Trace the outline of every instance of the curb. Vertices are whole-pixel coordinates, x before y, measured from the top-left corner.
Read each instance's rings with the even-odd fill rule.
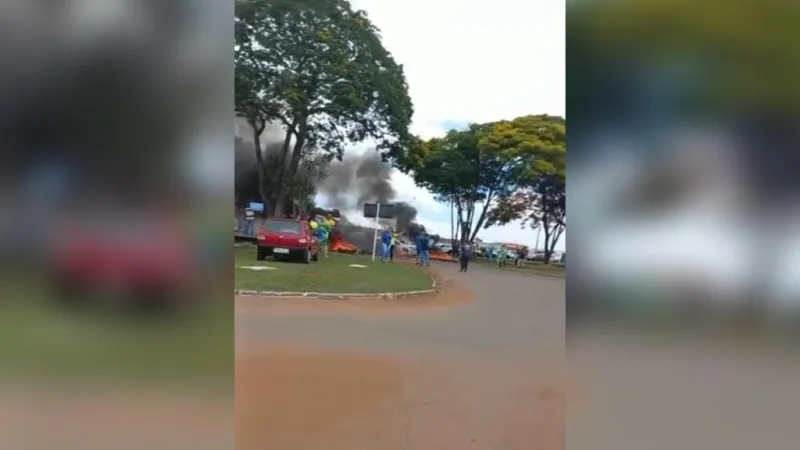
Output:
[[[534,270],[518,269],[520,270],[516,270],[517,272],[526,273],[534,275],[555,278],[565,278],[565,274],[556,274],[543,272],[539,272]]]
[[[327,299],[334,299],[339,300],[355,298],[381,298],[385,299],[392,298],[398,298],[414,296],[435,293],[437,284],[436,279],[432,276],[432,289],[396,292],[370,293],[331,293],[309,292],[264,291],[252,290],[243,290],[235,289],[233,294],[244,296],[258,296],[288,298],[304,298]]]

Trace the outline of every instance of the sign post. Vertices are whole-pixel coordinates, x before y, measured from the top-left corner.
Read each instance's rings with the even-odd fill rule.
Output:
[[[378,230],[380,226],[379,218],[380,216],[380,209],[381,205],[379,202],[377,205],[377,209],[375,217],[375,224],[373,244],[372,261],[375,261],[376,257],[377,246],[378,236]]]
[[[395,214],[394,209],[395,204],[387,203],[383,204],[379,203],[366,203],[364,206],[364,210],[363,214],[365,218],[375,218],[375,224],[373,244],[372,259],[374,261],[376,257],[377,253],[378,232],[381,227],[380,219],[394,219]]]

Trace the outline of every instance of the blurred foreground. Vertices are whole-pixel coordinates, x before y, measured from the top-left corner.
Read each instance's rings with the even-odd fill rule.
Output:
[[[230,62],[232,7],[193,1],[124,0],[108,2],[4,2],[0,9],[0,150],[0,398],[0,448],[232,449],[232,394],[233,350],[232,279],[229,231],[232,191],[231,73]]]
[[[569,69],[567,95],[570,124],[568,186],[570,226],[567,308],[569,354],[588,394],[583,414],[569,426],[568,447],[598,450],[627,448],[780,449],[791,447],[800,437],[795,424],[800,408],[797,397],[800,369],[795,351],[800,309],[800,233],[796,224],[800,207],[798,96],[797,26],[800,16],[795,4],[784,2],[661,0],[577,3],[568,5],[567,57]]]

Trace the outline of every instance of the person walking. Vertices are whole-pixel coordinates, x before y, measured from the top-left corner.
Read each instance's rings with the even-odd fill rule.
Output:
[[[390,251],[392,239],[392,231],[390,227],[382,232],[381,237],[381,261],[385,263],[389,261]]]
[[[465,241],[461,246],[459,252],[460,272],[467,272],[470,259],[474,256],[473,255],[474,249],[472,243]]]

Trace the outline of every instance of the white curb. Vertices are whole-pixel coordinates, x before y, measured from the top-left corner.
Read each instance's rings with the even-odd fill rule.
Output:
[[[332,293],[310,292],[263,291],[255,290],[245,290],[235,289],[233,294],[244,296],[259,296],[289,298],[306,298],[329,299],[369,298],[397,298],[420,295],[435,293],[437,284],[435,278],[431,277],[432,281],[432,288],[424,290],[405,291],[399,292],[367,293]]]

